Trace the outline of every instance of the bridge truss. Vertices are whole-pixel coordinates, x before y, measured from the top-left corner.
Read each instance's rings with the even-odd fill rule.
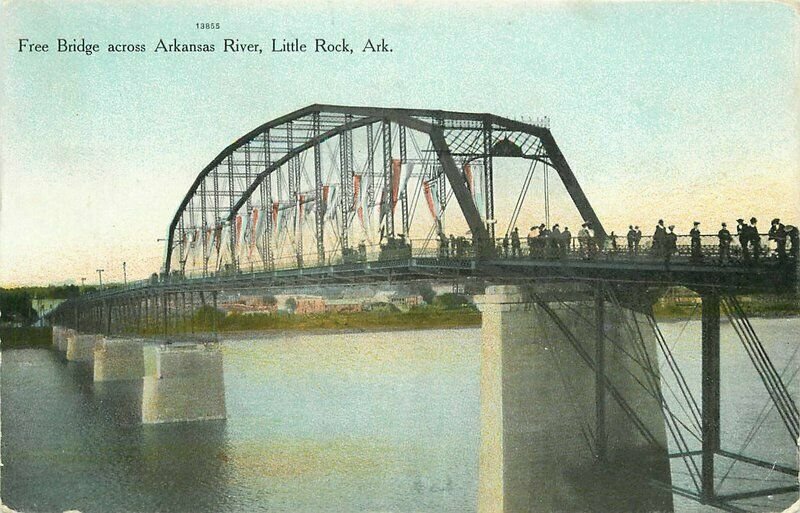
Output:
[[[583,220],[592,223],[596,234],[604,236],[603,228],[548,128],[494,115],[430,110],[311,105],[262,125],[227,147],[201,171],[182,201],[168,228],[163,272],[168,275],[209,275],[222,271],[233,272],[327,265],[354,261],[360,245],[397,244],[400,248],[412,234],[429,239],[443,235],[446,209],[457,208],[478,248],[491,253],[495,234],[494,157],[517,157],[541,163],[557,172]],[[431,215],[419,214],[426,206]]]

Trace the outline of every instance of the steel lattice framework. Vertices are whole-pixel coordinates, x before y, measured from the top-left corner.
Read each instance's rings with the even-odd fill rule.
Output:
[[[263,124],[228,146],[200,172],[179,206],[169,226],[164,271],[167,275],[193,269],[205,275],[223,270],[275,269],[276,261],[289,258],[295,268],[344,262],[355,252],[355,239],[386,240],[408,235],[414,206],[421,196],[425,198],[434,219],[432,231],[442,232],[441,221],[449,196],[454,198],[476,244],[490,253],[495,245],[493,157],[514,157],[537,160],[557,172],[583,220],[593,225],[597,236],[606,233],[548,128],[491,114],[412,109],[311,105]],[[303,247],[315,248],[307,255]]]

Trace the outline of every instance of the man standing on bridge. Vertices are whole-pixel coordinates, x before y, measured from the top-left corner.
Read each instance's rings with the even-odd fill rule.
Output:
[[[726,222],[721,224],[722,228],[718,233],[719,243],[719,258],[720,264],[724,264],[730,260],[730,246],[732,238],[731,234],[727,228]]]
[[[561,236],[562,236],[561,251],[560,255],[563,259],[566,257],[569,250],[570,250],[571,244],[572,236],[567,225],[564,229]]]
[[[671,257],[677,250],[677,236],[674,232],[675,225],[669,225],[669,232],[663,236],[663,253],[665,260],[665,264],[668,268]]]
[[[536,238],[538,234],[536,233],[538,228],[534,226],[531,226],[529,232],[527,236],[527,243],[529,250],[529,255],[532,259],[535,255],[534,249],[535,243]]]
[[[628,255],[634,255],[634,245],[636,238],[636,232],[633,227],[633,225],[629,225],[629,230],[627,233]]]
[[[551,257],[557,258],[561,251],[560,247],[562,243],[561,237],[561,233],[558,222],[552,228],[550,235],[550,239]]]
[[[748,228],[749,242],[752,248],[753,257],[755,262],[757,263],[759,259],[761,250],[761,242],[757,226],[757,220],[754,216],[750,220],[750,225]]]
[[[657,224],[653,237],[652,244],[652,249],[655,256],[664,256],[665,251],[666,247],[666,231],[663,219],[660,219]]]
[[[517,258],[521,257],[521,246],[518,227],[515,227],[511,234],[512,257]]]
[[[693,227],[690,231],[691,243],[691,260],[694,262],[698,262],[702,260],[701,241],[701,234],[699,228],[700,223],[696,221],[693,223]]]
[[[774,240],[776,243],[776,249],[778,257],[780,263],[784,263],[786,259],[786,230],[784,225],[779,221],[781,220],[777,218],[772,220],[771,227],[768,233],[769,240]]]
[[[749,262],[750,257],[748,245],[749,243],[749,238],[748,234],[749,230],[743,219],[739,218],[737,221],[737,236],[739,240],[741,247],[742,251],[742,255],[745,262]]]

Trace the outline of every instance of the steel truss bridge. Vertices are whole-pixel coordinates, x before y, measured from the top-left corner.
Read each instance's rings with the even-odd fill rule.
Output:
[[[686,486],[670,484],[674,492],[728,511],[747,511],[747,500],[797,491],[797,470],[746,456],[744,450],[724,451],[720,441],[720,312],[727,316],[766,389],[768,400],[763,415],[776,410],[793,442],[800,434],[800,416],[784,377],[771,361],[736,296],[753,293],[796,293],[798,282],[797,242],[780,254],[762,249],[753,254],[735,244],[723,252],[716,236],[703,236],[699,242],[680,236],[674,249],[666,251],[645,236],[635,249],[607,234],[547,126],[516,121],[496,115],[428,110],[312,105],[264,124],[229,145],[198,174],[169,224],[163,270],[150,279],[88,294],[62,304],[50,315],[51,322],[81,330],[112,334],[153,332],[153,327],[166,336],[194,332],[194,312],[206,305],[216,309],[218,293],[250,289],[266,290],[321,285],[344,285],[392,281],[478,279],[493,283],[552,283],[565,285],[558,301],[565,309],[583,298],[567,291],[576,283],[591,287],[599,301],[644,313],[659,346],[683,405],[681,414],[654,389],[654,398],[662,405],[666,426],[690,477]],[[702,297],[702,401],[696,401],[652,314],[652,305],[666,287],[687,287]],[[519,245],[506,239],[519,222],[537,168],[544,174],[545,219],[549,220],[547,171],[554,170],[581,219],[593,229],[591,238],[520,240]],[[722,480],[714,468],[721,458],[794,476],[793,483],[721,494],[715,488]],[[508,219],[495,219],[496,158],[526,159],[530,165]],[[587,354],[568,326],[553,319],[590,368],[602,368],[600,355]],[[598,374],[599,396],[618,399],[613,382]],[[597,454],[602,431],[599,422],[588,449]],[[637,427],[636,411],[626,410]],[[531,298],[548,312],[547,302]],[[631,364],[646,368],[649,363],[635,360]]]

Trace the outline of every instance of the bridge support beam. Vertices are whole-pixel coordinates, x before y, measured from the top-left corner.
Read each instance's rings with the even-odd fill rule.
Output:
[[[109,339],[102,339],[94,347],[94,366],[93,370],[95,382],[103,381],[138,380],[144,377],[144,364],[143,347],[141,342],[135,340],[119,339],[115,340]]]
[[[103,336],[95,334],[75,334],[67,338],[66,359],[69,361],[88,363],[93,363],[94,348],[97,343],[103,340]]]
[[[567,303],[560,302],[566,296],[543,287],[534,290],[536,301],[527,289],[514,286],[493,286],[477,301],[483,314],[481,358],[481,442],[479,458],[478,513],[500,513],[570,511],[673,511],[665,427],[660,402],[635,382],[625,369],[647,384],[642,369],[632,368],[625,355],[646,352],[651,362],[657,362],[654,336],[636,338],[627,323],[637,314],[602,300],[594,288],[577,284],[568,293]],[[597,380],[605,380],[633,411],[656,443],[647,440],[637,429],[619,403],[606,402],[606,392],[598,392]],[[650,486],[654,480],[664,484],[664,488]],[[580,345],[582,356],[573,346],[574,340]],[[602,359],[600,368],[595,365],[597,357]]]
[[[156,371],[154,376],[146,376],[143,381],[141,416],[143,423],[160,423],[220,419],[226,418],[225,396],[222,354],[217,344],[188,344],[157,347],[155,355],[156,361]]]
[[[720,302],[718,293],[713,292],[701,295],[702,303],[701,337],[702,341],[702,469],[702,495],[705,500],[712,500],[715,494],[714,471],[714,458],[720,447]]]

